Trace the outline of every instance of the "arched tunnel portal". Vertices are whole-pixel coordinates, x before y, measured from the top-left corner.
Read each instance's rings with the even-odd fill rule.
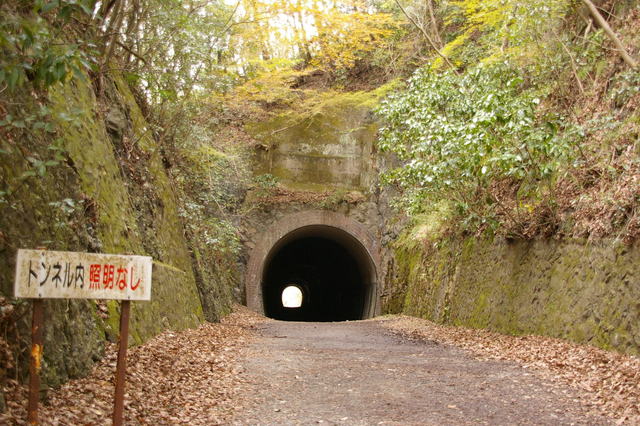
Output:
[[[264,231],[250,257],[246,282],[247,306],[274,319],[297,321],[339,321],[369,318],[377,313],[378,301],[378,246],[364,226],[344,215],[323,211],[309,211],[286,216]],[[300,306],[288,307],[282,293],[288,287],[296,287],[302,294]]]

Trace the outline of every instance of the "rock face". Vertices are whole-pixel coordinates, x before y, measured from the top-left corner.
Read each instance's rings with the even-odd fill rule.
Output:
[[[185,238],[174,192],[163,164],[161,150],[126,83],[118,80],[106,83],[107,107],[99,105],[90,86],[79,79],[50,92],[50,106],[58,135],[57,149],[63,153],[61,165],[49,168],[43,176],[25,179],[24,184],[16,186],[0,206],[0,264],[1,292],[13,307],[12,315],[4,318],[3,329],[12,341],[24,351],[29,342],[29,302],[11,301],[16,249],[43,247],[60,250],[149,255],[154,258],[152,301],[133,303],[130,330],[132,343],[140,343],[168,328],[179,329],[196,326],[206,318],[213,320],[230,309],[231,297],[226,274],[198,289],[195,275],[204,276],[214,266],[197,263]],[[46,383],[54,385],[87,372],[94,361],[101,356],[105,338],[115,340],[119,318],[117,302],[100,303],[82,300],[56,301],[46,301],[44,365],[43,373]],[[2,181],[15,182],[30,166],[21,150],[16,149],[0,157]],[[28,140],[21,148],[35,158],[49,158],[51,140]],[[211,293],[213,289],[222,296],[204,312],[199,293]],[[24,363],[27,356],[22,356],[17,362]]]
[[[509,334],[537,334],[563,338],[635,355],[640,354],[640,288],[638,284],[640,251],[637,247],[626,247],[614,242],[586,243],[578,241],[544,241],[514,242],[470,239],[430,249],[421,244],[413,245],[401,240],[396,246],[394,267],[383,300],[383,312],[402,312],[443,323],[490,329]]]

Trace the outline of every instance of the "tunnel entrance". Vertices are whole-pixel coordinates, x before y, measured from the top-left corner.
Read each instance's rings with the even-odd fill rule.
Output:
[[[346,248],[332,239],[320,236],[307,236],[290,242],[277,250],[266,265],[263,281],[263,293],[265,313],[269,317],[282,320],[309,321],[337,321],[362,319],[364,306],[367,294],[366,275],[367,271],[362,271],[354,255]],[[283,290],[294,285],[302,291],[302,302],[300,307],[286,308],[282,301]]]
[[[256,240],[248,261],[245,279],[246,302],[248,307],[275,319],[297,321],[338,321],[362,319],[375,316],[379,311],[378,277],[380,273],[379,242],[363,224],[343,214],[324,210],[306,210],[285,215],[273,223],[265,224],[264,230]]]

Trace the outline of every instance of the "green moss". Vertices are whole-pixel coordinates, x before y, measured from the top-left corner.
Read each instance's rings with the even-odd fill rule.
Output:
[[[113,341],[116,341],[119,331],[119,316],[120,312],[119,307],[120,303],[115,300],[106,300],[107,314],[107,318],[105,322],[105,329],[110,334],[106,335]]]
[[[178,213],[176,197],[162,163],[161,152],[129,89],[122,79],[116,79],[112,86],[105,80],[109,108],[119,110],[123,121],[122,135],[108,133],[91,87],[80,79],[50,90],[50,106],[60,142],[69,160],[58,167],[48,170],[44,177],[29,182],[22,190],[13,192],[9,203],[0,203],[0,225],[5,233],[0,241],[2,292],[9,297],[15,250],[4,244],[10,242],[12,247],[31,247],[46,246],[51,249],[151,255],[158,261],[153,271],[152,301],[133,303],[130,325],[132,343],[141,343],[167,328],[180,329],[198,325],[205,317],[194,274],[194,266]],[[119,326],[119,302],[107,301],[107,319],[103,321],[92,301],[49,301],[47,307],[48,326],[45,337],[45,378],[48,384],[58,384],[70,378],[86,373],[102,352],[104,338],[115,340]],[[214,320],[229,312],[232,299],[231,290],[237,283],[237,277],[230,272],[235,267],[234,258],[217,271],[213,265],[199,265],[198,270],[207,275],[202,281],[204,289],[214,289],[203,295],[214,299],[206,318]],[[14,182],[28,167],[22,155],[15,158],[3,155],[0,159],[0,171],[3,180]],[[130,166],[118,153],[122,148],[124,134],[141,151],[140,160]],[[25,141],[24,147],[34,155],[48,158],[50,140]],[[80,206],[71,216],[58,212],[49,204],[65,198],[76,200]],[[127,166],[136,167],[143,182],[129,178]],[[28,330],[27,320],[17,324],[21,330]]]
[[[633,302],[640,299],[640,288],[631,284],[640,274],[637,264],[640,249],[627,247],[623,249],[618,245],[605,242],[601,244],[576,242],[505,242],[473,238],[440,240],[438,246],[417,244],[425,235],[419,224],[419,220],[399,237],[394,247],[394,284],[404,297],[402,309],[405,313],[462,326],[491,329],[504,333],[518,335],[531,333],[565,338],[631,354],[640,353],[640,304]],[[393,301],[393,309],[397,309],[397,295]]]
[[[367,189],[373,179],[375,173],[368,162],[362,160],[370,157],[379,125],[372,119],[372,109],[382,97],[392,89],[393,84],[370,92],[317,92],[293,108],[279,113],[268,119],[246,124],[244,129],[261,143],[262,147],[256,156],[256,173],[269,173],[277,176],[285,187],[292,188],[301,185],[321,185],[328,189],[339,187],[358,189]]]
[[[484,291],[478,294],[476,300],[472,303],[473,309],[467,322],[471,327],[478,328],[482,328],[487,326],[489,322],[488,314],[489,310],[489,299],[486,288]]]
[[[136,167],[145,167],[145,174],[153,180],[147,183],[154,193],[149,195],[148,190],[132,193],[128,191],[131,187],[125,182],[113,144],[101,120],[93,116],[95,101],[92,90],[81,81],[57,89],[51,93],[52,104],[57,117],[65,117],[77,111],[77,120],[71,121],[60,119],[58,125],[64,134],[64,146],[73,160],[79,173],[82,191],[94,200],[98,216],[97,228],[103,251],[113,253],[147,254],[166,262],[185,272],[178,277],[154,268],[154,281],[151,302],[136,304],[131,318],[131,334],[136,343],[140,343],[167,327],[178,328],[192,327],[202,320],[202,311],[192,273],[189,252],[184,237],[171,184],[163,167],[159,149],[148,131],[148,126],[126,84],[120,79],[116,79],[116,90],[114,94],[128,114],[131,134],[149,158],[145,163],[139,163]],[[150,197],[160,200],[162,208],[154,211],[154,219],[141,217],[140,212],[134,205],[134,201],[146,203],[139,197]],[[148,247],[153,247],[153,252],[149,252]],[[116,329],[116,324],[109,324]]]
[[[111,143],[103,124],[92,115],[96,101],[89,87],[83,81],[76,81],[74,85],[70,84],[51,91],[51,103],[58,126],[64,135],[63,146],[69,153],[79,173],[81,189],[95,200],[99,217],[97,232],[106,252],[121,253],[131,252],[133,246],[122,232],[130,224],[135,223],[129,196],[122,181],[118,161],[115,156]],[[74,116],[74,121],[69,121],[64,117]]]

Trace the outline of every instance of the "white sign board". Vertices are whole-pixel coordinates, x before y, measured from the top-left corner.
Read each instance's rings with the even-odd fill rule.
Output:
[[[152,258],[147,256],[131,256],[119,255],[20,249],[17,256],[14,294],[16,298],[68,298],[134,300],[150,300],[151,292]]]

